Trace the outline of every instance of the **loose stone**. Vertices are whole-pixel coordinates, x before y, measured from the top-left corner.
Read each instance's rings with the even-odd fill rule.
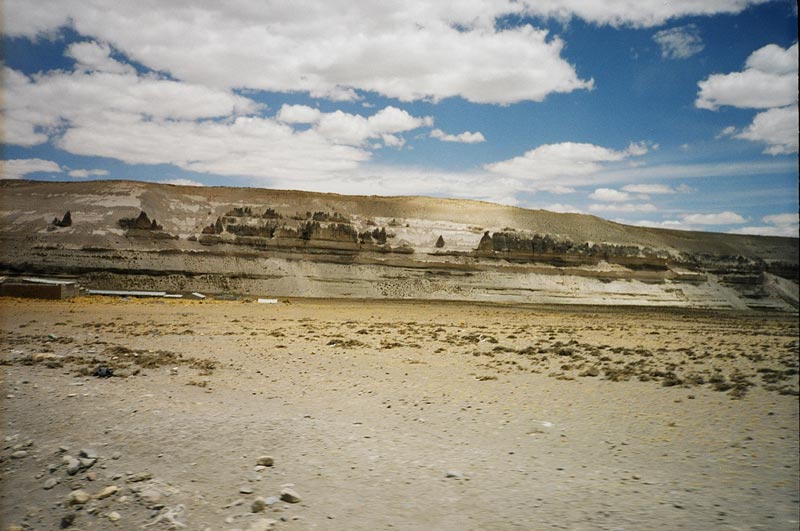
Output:
[[[266,506],[266,505],[263,498],[259,497],[252,502],[251,507],[251,512],[256,513],[263,512]]]
[[[262,466],[269,467],[273,466],[274,464],[274,460],[272,456],[264,455],[265,456],[260,456],[257,461],[257,464]]]
[[[300,496],[292,489],[286,488],[281,491],[280,495],[280,499],[288,503],[299,503],[301,500]]]
[[[119,491],[119,487],[114,485],[103,488],[96,496],[97,499],[100,500],[107,498],[115,494]]]
[[[82,505],[88,502],[91,496],[86,492],[82,490],[78,489],[71,492],[68,496],[67,501],[68,505]]]

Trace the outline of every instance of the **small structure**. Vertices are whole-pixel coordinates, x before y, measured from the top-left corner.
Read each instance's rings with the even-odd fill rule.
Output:
[[[163,291],[151,291],[129,290],[105,290],[89,289],[88,291],[89,295],[119,296],[120,297],[166,297],[167,293]]]
[[[38,278],[5,278],[0,285],[0,296],[46,299],[51,300],[59,300],[74,297],[79,294],[79,289],[76,281],[70,280],[62,280]]]

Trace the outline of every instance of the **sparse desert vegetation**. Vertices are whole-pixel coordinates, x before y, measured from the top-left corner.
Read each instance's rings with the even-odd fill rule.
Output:
[[[658,308],[534,306],[433,302],[286,300],[274,306],[237,301],[141,301],[85,297],[56,303],[3,298],[3,483],[2,512],[6,523],[51,530],[68,521],[78,529],[140,528],[235,529],[473,529],[543,528],[654,529],[669,521],[675,529],[796,528],[798,517],[798,323],[792,314]],[[275,461],[269,466],[259,464],[265,455]]]

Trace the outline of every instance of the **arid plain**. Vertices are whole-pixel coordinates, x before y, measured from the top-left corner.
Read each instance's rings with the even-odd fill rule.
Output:
[[[509,305],[438,302],[283,299],[278,303],[140,300],[82,297],[68,301],[2,300],[2,528],[33,529],[190,529],[796,529],[800,518],[798,471],[798,322],[794,314],[659,308]]]

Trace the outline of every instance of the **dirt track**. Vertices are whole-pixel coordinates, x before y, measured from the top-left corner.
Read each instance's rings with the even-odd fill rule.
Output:
[[[798,471],[798,325],[794,315],[591,307],[512,307],[464,304],[294,300],[271,306],[252,303],[132,301],[84,298],[69,303],[1,300],[3,343],[2,521],[29,529],[57,529],[63,516],[75,514],[73,529],[169,529],[168,513],[189,529],[380,529],[796,529],[800,518]],[[279,502],[254,515],[250,508],[254,498],[277,496],[289,483],[302,499],[299,503]],[[68,475],[61,459],[88,447],[99,454],[93,466]],[[113,484],[121,489],[107,498],[67,507],[63,500],[76,488],[93,495]],[[274,456],[275,465],[255,471],[259,455]],[[90,376],[100,365],[115,370],[112,378]],[[42,488],[49,478],[59,481],[51,489]]]

